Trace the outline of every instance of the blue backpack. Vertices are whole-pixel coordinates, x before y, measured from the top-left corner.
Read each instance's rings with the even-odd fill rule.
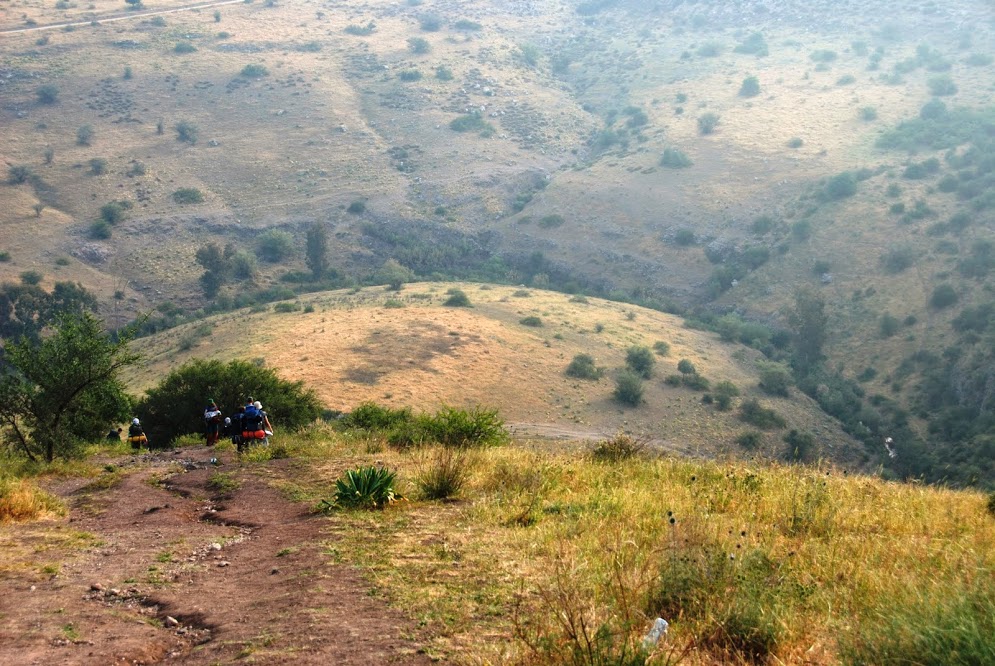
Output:
[[[255,431],[262,430],[263,417],[260,411],[252,405],[246,406],[245,411],[242,417],[242,427],[243,431]]]

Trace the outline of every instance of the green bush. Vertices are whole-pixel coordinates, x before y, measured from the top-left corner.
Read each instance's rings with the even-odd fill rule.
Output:
[[[719,123],[720,119],[720,116],[714,113],[709,112],[699,117],[697,121],[698,129],[700,134],[705,135],[712,134]]]
[[[670,351],[670,344],[664,341],[656,341],[653,345],[653,349],[656,354],[660,356],[667,356]]]
[[[876,120],[878,117],[878,113],[875,107],[868,106],[860,108],[859,115],[862,120],[870,122]]]
[[[399,79],[404,82],[413,82],[421,80],[422,76],[421,71],[415,69],[401,71],[398,75]]]
[[[269,72],[265,66],[261,64],[246,64],[241,71],[241,76],[248,78],[258,78],[268,76]]]
[[[442,19],[437,15],[431,14],[420,16],[419,21],[420,28],[424,31],[431,32],[436,32],[440,30],[442,26]]]
[[[533,316],[527,316],[518,321],[519,323],[525,326],[534,327],[542,327],[543,325],[542,319],[540,317],[532,315]]]
[[[341,419],[343,427],[377,431],[384,431],[389,430],[403,423],[409,422],[414,418],[410,408],[394,409],[382,406],[372,402],[367,402],[360,405]]]
[[[353,470],[349,470],[336,481],[336,490],[333,502],[324,502],[325,506],[334,506],[350,508],[371,509],[382,509],[403,497],[395,490],[396,474],[385,467],[365,466]]]
[[[30,167],[22,165],[11,165],[8,169],[8,173],[7,184],[14,185],[23,184],[29,181],[34,174]]]
[[[696,373],[695,374],[685,375],[682,378],[682,382],[685,387],[691,389],[691,390],[704,391],[708,390],[710,386],[709,380],[703,376]]]
[[[97,176],[106,174],[108,162],[105,158],[91,158],[88,162],[91,175]]]
[[[466,293],[459,289],[454,288],[447,291],[449,297],[444,301],[442,305],[448,307],[472,307],[470,300]]]
[[[751,76],[744,79],[739,90],[739,96],[750,98],[759,95],[761,91],[759,80],[756,76]]]
[[[303,382],[293,382],[279,378],[275,370],[244,361],[232,361],[226,364],[216,360],[195,360],[181,366],[167,375],[138,402],[136,411],[152,441],[167,443],[182,435],[204,432],[203,411],[207,399],[212,397],[225,414],[231,414],[251,396],[260,401],[274,426],[285,431],[291,431],[311,423],[321,416],[322,406],[313,390],[305,387]]]
[[[804,141],[799,137],[792,137],[787,143],[788,148],[796,149],[801,147],[804,145]]]
[[[731,382],[727,380],[723,380],[715,385],[714,390],[714,400],[717,407],[720,411],[726,411],[731,408],[732,403],[732,399],[740,395],[739,389]]]
[[[364,25],[349,24],[344,30],[346,33],[357,36],[367,36],[372,34],[376,29],[376,25],[374,21],[371,21]]]
[[[494,446],[506,443],[509,435],[497,411],[477,407],[467,410],[445,407],[434,415],[427,423],[432,440],[448,447],[463,448],[472,448]]]
[[[192,145],[197,143],[199,136],[199,131],[198,127],[189,121],[183,120],[176,124],[174,128],[177,133],[177,140],[183,142],[188,143]]]
[[[664,378],[664,383],[669,386],[675,387],[679,387],[683,385],[683,376],[678,374],[670,374]]]
[[[988,495],[986,507],[987,511],[990,516],[995,517],[995,492],[993,492]]]
[[[279,302],[274,305],[273,311],[276,313],[289,313],[296,312],[301,310],[301,304],[294,302],[288,302]]]
[[[431,49],[431,45],[426,39],[418,37],[412,37],[407,40],[409,50],[416,54],[423,54],[428,53]]]
[[[785,420],[772,409],[762,407],[756,399],[750,399],[743,402],[740,406],[739,418],[743,421],[762,429],[769,429],[782,428],[786,426]]]
[[[627,406],[636,407],[640,405],[643,401],[644,390],[642,377],[638,374],[629,370],[625,370],[619,374],[616,380],[616,384],[613,394],[613,398],[618,402]]]
[[[76,136],[76,141],[77,145],[86,146],[90,146],[93,139],[94,131],[91,125],[83,125],[77,129]]]
[[[885,271],[890,274],[895,274],[900,273],[908,268],[913,264],[914,256],[912,249],[907,247],[898,247],[888,250],[881,258],[881,262]]]
[[[198,188],[181,188],[174,191],[172,196],[175,202],[179,204],[192,204],[201,203],[205,200],[203,194]]]
[[[826,200],[833,201],[844,199],[854,195],[857,191],[857,181],[853,173],[849,172],[843,172],[829,179],[823,190],[823,196]]]
[[[823,49],[815,51],[810,54],[810,59],[818,63],[828,63],[837,60],[837,52],[830,50]]]
[[[187,54],[192,53],[197,51],[197,49],[192,43],[184,41],[179,41],[174,46],[173,51],[178,54]]]
[[[276,229],[269,229],[260,236],[257,241],[258,253],[263,260],[273,263],[281,262],[293,254],[293,236],[288,232]]]
[[[893,336],[899,331],[901,324],[897,318],[888,313],[884,313],[879,320],[879,333],[882,338],[888,338]]]
[[[959,297],[955,289],[950,284],[941,284],[934,288],[929,301],[930,308],[941,309],[949,307],[957,303],[959,299]]]
[[[666,148],[664,151],[660,161],[660,165],[669,168],[687,168],[693,165],[692,160],[682,151],[676,148]]]
[[[472,131],[479,132],[490,135],[494,130],[493,126],[485,120],[479,112],[474,112],[459,117],[451,121],[449,127],[454,131],[463,133]]]
[[[89,228],[89,233],[91,237],[97,240],[106,240],[110,238],[112,234],[111,224],[102,219],[92,222]]]
[[[39,104],[52,105],[58,103],[59,91],[58,87],[53,84],[45,84],[36,89],[36,94]]]
[[[130,202],[122,200],[113,201],[103,205],[100,210],[100,219],[110,224],[116,224],[124,220],[126,216],[126,212],[132,207]]]
[[[770,395],[784,396],[785,397],[789,395],[789,388],[792,383],[792,375],[790,369],[782,363],[774,362],[758,362],[759,377],[759,384],[760,388]]]
[[[752,34],[742,42],[734,48],[734,52],[744,54],[756,55],[757,57],[761,57],[769,55],[769,49],[762,33],[757,32]]]
[[[452,70],[445,66],[440,65],[436,68],[435,72],[435,76],[437,80],[444,81],[449,81],[453,80],[454,76]]]
[[[855,83],[857,79],[852,75],[848,74],[841,77],[837,80],[836,85],[842,86],[845,85],[849,85]]]
[[[625,433],[619,433],[612,437],[598,442],[592,450],[591,455],[596,462],[614,463],[630,459],[642,455],[646,448],[645,442]]]
[[[567,376],[580,379],[593,380],[597,381],[602,377],[604,370],[596,366],[594,358],[587,354],[577,354],[572,360],[565,370]]]
[[[788,445],[785,451],[785,459],[790,461],[799,462],[808,460],[812,453],[815,446],[815,439],[813,435],[809,433],[804,433],[793,429],[783,437],[783,441]]]
[[[681,375],[685,377],[691,375],[696,374],[697,371],[695,367],[692,362],[687,359],[681,359],[678,364],[677,368]]]
[[[763,442],[763,436],[761,433],[754,431],[748,431],[738,435],[735,441],[739,446],[749,450],[754,450]]]
[[[649,379],[652,375],[653,367],[655,364],[655,358],[651,349],[645,346],[632,346],[627,350],[625,363],[627,368],[644,379]]]

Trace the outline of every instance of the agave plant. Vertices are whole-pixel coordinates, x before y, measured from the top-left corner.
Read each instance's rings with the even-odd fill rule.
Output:
[[[396,473],[386,468],[380,468],[373,466],[368,466],[348,471],[336,483],[335,505],[343,507],[370,508],[383,508],[397,500],[403,499],[395,490]]]

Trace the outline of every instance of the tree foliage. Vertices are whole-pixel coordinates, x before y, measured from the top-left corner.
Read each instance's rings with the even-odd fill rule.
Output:
[[[322,223],[316,221],[306,231],[306,263],[316,281],[322,278],[329,272],[328,249],[328,234],[326,226]]]
[[[14,444],[31,459],[43,458],[49,463],[57,457],[71,457],[81,442],[99,438],[109,425],[128,418],[131,402],[116,374],[122,369],[137,362],[140,356],[127,350],[128,337],[111,338],[102,331],[100,322],[89,312],[75,315],[63,313],[56,317],[51,335],[37,340],[26,336],[14,342],[8,342],[5,349],[7,366],[0,382],[0,420]]]
[[[794,355],[796,365],[800,371],[805,372],[819,364],[823,357],[822,352],[827,336],[826,328],[828,323],[828,317],[825,312],[825,301],[820,293],[808,286],[795,292],[793,308],[788,312],[787,321],[793,332]]]
[[[203,410],[207,400],[214,399],[224,414],[231,414],[250,397],[261,401],[274,427],[284,429],[296,429],[314,421],[321,415],[322,405],[313,390],[305,387],[303,382],[288,381],[278,377],[275,370],[244,361],[232,361],[227,364],[217,360],[194,360],[173,371],[139,401],[136,411],[152,441],[166,443],[179,436],[204,431]]]
[[[80,316],[86,311],[96,310],[97,304],[96,297],[78,283],[66,282],[56,282],[51,292],[47,292],[36,284],[23,283],[19,284],[7,283],[0,285],[0,337],[6,340],[15,340],[25,336],[34,341],[38,339],[43,328],[56,320],[59,316],[66,315]]]

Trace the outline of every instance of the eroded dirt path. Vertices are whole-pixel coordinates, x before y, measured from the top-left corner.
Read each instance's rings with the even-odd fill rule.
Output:
[[[60,487],[71,505],[70,517],[56,523],[3,527],[0,537],[0,664],[205,664],[241,662],[276,664],[427,664],[433,661],[420,650],[413,624],[372,595],[356,570],[322,553],[332,535],[328,519],[307,514],[306,507],[283,498],[269,482],[294,473],[288,460],[260,466],[210,465],[211,450],[197,449],[149,456],[111,488]]]

